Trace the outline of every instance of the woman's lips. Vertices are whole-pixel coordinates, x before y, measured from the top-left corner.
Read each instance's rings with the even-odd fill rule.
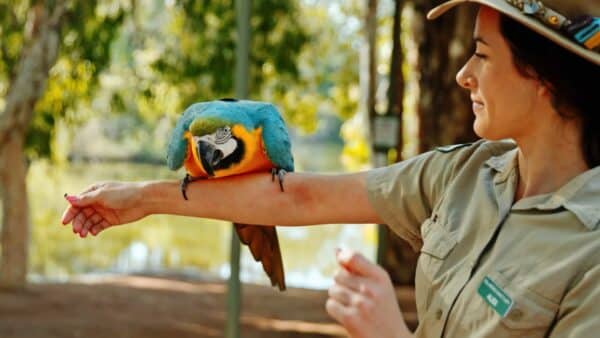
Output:
[[[472,107],[473,111],[478,111],[482,109],[484,105],[483,102],[472,96],[470,98],[472,102]]]

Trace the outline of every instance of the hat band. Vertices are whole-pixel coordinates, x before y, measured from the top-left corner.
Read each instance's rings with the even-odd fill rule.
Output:
[[[534,17],[543,24],[548,27],[564,33],[573,41],[590,50],[600,52],[600,19],[587,15],[580,16],[572,20],[552,9],[544,5],[542,1],[532,0],[505,0],[505,1],[525,14]]]

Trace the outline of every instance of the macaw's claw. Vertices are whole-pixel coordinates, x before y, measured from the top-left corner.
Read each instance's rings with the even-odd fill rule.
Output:
[[[287,171],[283,169],[279,168],[273,168],[271,169],[272,179],[272,183],[275,179],[275,176],[279,177],[278,178],[279,183],[281,192],[284,192],[283,183],[285,174],[287,174]]]
[[[186,175],[182,181],[181,180],[180,188],[183,196],[185,200],[188,200],[186,192],[187,188],[188,185],[192,182],[199,180],[201,178],[195,178],[191,176],[188,174],[186,174]]]

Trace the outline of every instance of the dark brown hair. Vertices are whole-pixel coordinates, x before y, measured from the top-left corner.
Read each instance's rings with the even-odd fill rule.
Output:
[[[600,107],[600,93],[598,89],[600,85],[600,66],[586,60],[567,50],[508,17],[502,15],[500,22],[500,30],[510,47],[513,57],[513,61],[519,72],[525,76],[536,78],[548,85],[552,93],[554,107],[563,118],[575,118],[580,119],[582,128],[582,137],[581,142],[583,154],[587,164],[592,169],[600,164],[600,115],[598,111]]]

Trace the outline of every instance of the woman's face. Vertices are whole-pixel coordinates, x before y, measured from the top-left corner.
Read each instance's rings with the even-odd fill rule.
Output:
[[[476,47],[474,54],[457,74],[456,79],[459,85],[470,90],[473,110],[475,116],[474,129],[477,135],[488,140],[496,140],[506,138],[518,139],[535,129],[536,113],[536,105],[540,104],[539,98],[540,86],[539,81],[525,77],[518,72],[512,61],[512,55],[508,45],[500,31],[500,16],[499,12],[481,5],[476,21],[474,36]]]

